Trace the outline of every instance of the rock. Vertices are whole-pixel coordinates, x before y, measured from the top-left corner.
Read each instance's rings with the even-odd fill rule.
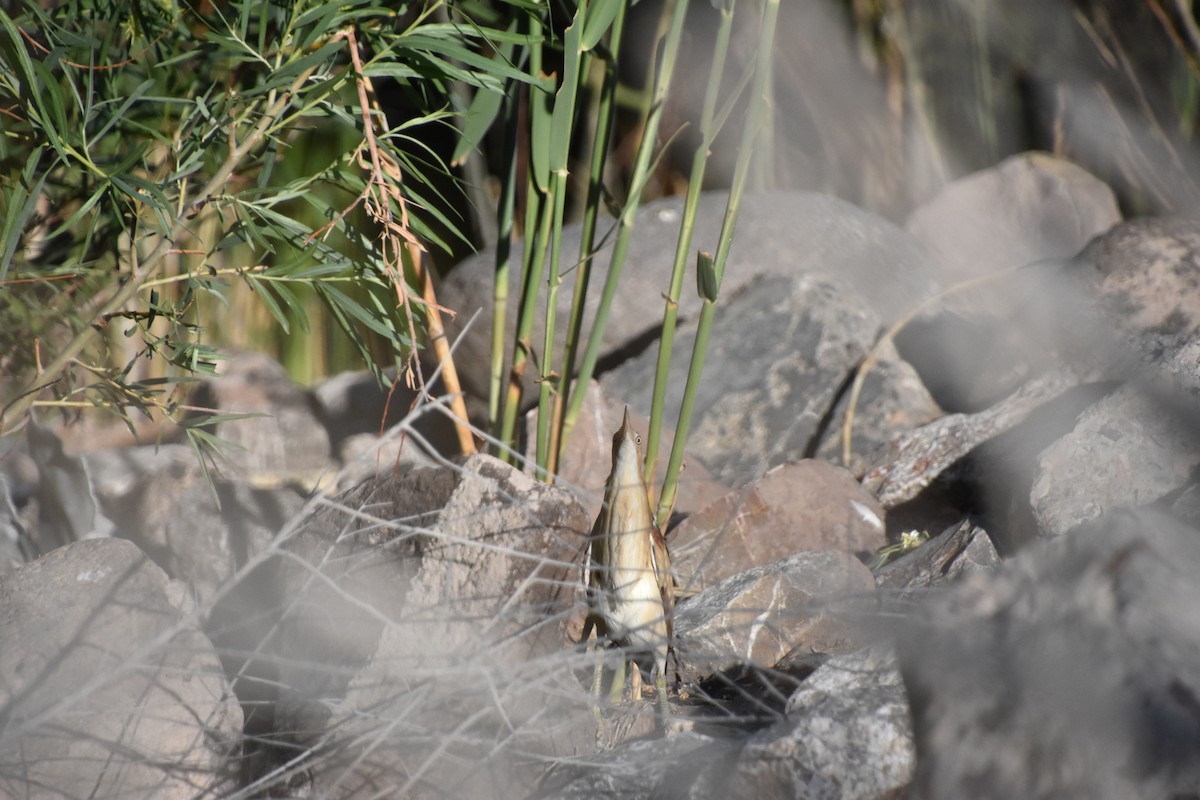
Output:
[[[879,345],[878,358],[867,367],[860,395],[854,408],[850,407],[850,390],[839,395],[832,411],[826,413],[827,425],[822,433],[815,455],[832,463],[841,465],[857,476],[863,475],[887,449],[896,436],[941,417],[942,411],[914,367],[899,355],[894,344],[889,341]],[[845,428],[846,416],[853,413],[849,430]],[[851,438],[848,446],[845,441],[847,434]]]
[[[717,800],[730,797],[729,785],[738,750],[737,744],[689,732],[666,738],[633,741],[599,756],[593,756],[576,763],[569,761],[557,765],[547,774],[536,797],[546,798],[590,800],[595,797],[625,800],[648,800],[668,797],[686,800]]]
[[[31,419],[28,430],[29,453],[37,466],[38,478],[37,498],[38,510],[36,530],[31,538],[38,554],[43,555],[63,545],[89,538],[101,538],[113,535],[113,523],[104,514],[97,500],[90,471],[82,458],[65,451],[62,440],[51,430]]]
[[[925,312],[896,339],[901,355],[914,365],[938,402],[951,411],[978,411],[1000,399],[1043,370],[1058,366],[1060,356],[1055,324],[1069,303],[1049,263],[1004,275],[1019,266],[1071,259],[1092,239],[1121,220],[1111,189],[1075,164],[1038,152],[1013,156],[998,165],[954,181],[909,217],[906,230],[940,256],[950,285],[963,284]],[[989,275],[987,283],[969,289],[966,282]]]
[[[23,564],[36,558],[36,550],[20,515],[13,502],[7,476],[0,472],[0,574],[16,569]]]
[[[382,386],[375,374],[367,370],[341,372],[330,376],[314,386],[312,392],[319,415],[328,433],[333,450],[337,451],[344,440],[353,435],[364,433],[381,433],[403,420],[417,395],[401,381],[389,388]],[[388,370],[387,377],[394,380],[396,371]]]
[[[873,601],[874,581],[867,567],[849,554],[830,551],[796,554],[787,559],[741,572],[703,591],[676,607],[674,627],[680,676],[687,683],[720,671],[742,666],[772,667],[791,652],[841,653],[858,646],[858,634],[849,616]]]
[[[1200,702],[1200,623],[1193,611],[1200,602],[1200,534],[1162,514],[1141,510],[1113,512],[1067,536],[1027,549],[992,576],[977,576],[923,607],[920,615],[911,617],[896,637],[911,705],[919,758],[910,796],[925,798],[1112,798],[1189,796],[1200,790]]]
[[[817,800],[875,800],[905,787],[913,776],[915,753],[907,697],[894,654],[889,647],[876,646],[832,657],[817,669],[789,698],[784,719],[750,737],[740,753],[730,797],[802,797]]]
[[[938,283],[932,257],[910,237],[889,222],[833,197],[805,192],[777,192],[745,196],[722,290],[723,297],[731,298],[760,275],[792,276],[819,273],[857,288],[880,320],[889,323],[935,291]],[[663,312],[662,293],[668,289],[682,209],[682,198],[669,198],[646,204],[639,209],[610,319],[604,334],[603,354],[612,354],[657,335]],[[447,327],[452,340],[477,310],[482,311],[457,347],[456,360],[464,390],[478,399],[486,399],[490,354],[492,294],[495,254],[490,248],[460,263],[446,277],[439,289],[440,302],[459,314]],[[723,191],[701,195],[692,250],[714,250],[728,198]],[[578,270],[563,274],[558,320],[566,321]],[[564,231],[561,250],[568,261],[579,252],[580,225],[570,225]],[[680,299],[680,319],[692,319],[699,311],[699,300],[688,284]],[[518,270],[513,269],[506,340],[510,345],[515,328]],[[593,260],[592,287],[603,284],[610,260],[607,248]],[[598,288],[586,304],[584,330],[589,329],[600,300]],[[513,247],[513,263],[521,263],[522,242]],[[552,365],[561,371],[561,339]],[[529,374],[525,399],[530,403],[533,374]],[[544,343],[535,340],[534,347],[540,358]],[[565,337],[564,324],[558,325],[560,336]],[[542,331],[541,316],[534,329]]]
[[[1178,218],[1145,218],[1126,222],[1094,240],[1076,259],[1076,269],[1086,274],[1096,287],[1102,305],[1116,322],[1118,329],[1129,335],[1156,334],[1179,335],[1200,333],[1200,225],[1194,220]]]
[[[890,446],[886,457],[863,477],[863,486],[878,498],[883,507],[889,510],[916,498],[945,472],[959,463],[979,447],[1003,435],[1023,434],[1020,438],[1038,443],[1041,438],[1020,431],[1022,426],[1028,427],[1030,419],[1051,405],[1063,402],[1080,382],[1080,376],[1070,369],[1043,374],[1022,386],[1020,390],[986,410],[971,414],[948,414],[924,426],[897,436]]]
[[[215,436],[233,445],[221,447],[221,466],[231,468],[236,475],[260,485],[275,486],[294,480],[313,487],[322,476],[336,471],[329,436],[317,415],[315,402],[310,394],[293,382],[279,363],[265,353],[240,353],[224,363],[220,375],[203,383],[192,400],[193,405],[213,409],[221,415],[250,415],[243,418],[222,421],[215,426]]]
[[[1081,414],[1074,428],[1041,454],[1029,500],[1039,535],[1056,536],[1117,506],[1147,504],[1189,484],[1193,467],[1200,462],[1200,443],[1195,412],[1200,393],[1200,315],[1193,306],[1200,301],[1200,227],[1194,221],[1168,218],[1125,222],[1091,243],[1072,265],[1080,289],[1089,296],[1092,316],[1077,346],[1084,355],[1104,365],[1111,375],[1128,383]]]
[[[939,194],[912,212],[905,226],[907,231],[941,257],[949,272],[960,280],[1046,258],[1070,258],[1079,252],[1090,240],[1122,220],[1114,194],[1107,185],[1077,165],[1043,152],[1028,152],[1009,157],[996,166],[964,176],[943,187]]]
[[[1037,474],[1029,498],[1040,536],[1058,536],[1119,506],[1146,505],[1188,484],[1195,466],[1200,465],[1200,432],[1139,386],[1128,384],[1084,411],[1074,429],[1043,451],[1037,462]]]
[[[862,298],[829,279],[801,273],[799,277],[764,277],[720,305],[710,341],[703,379],[696,395],[689,446],[721,482],[738,487],[786,460],[813,455],[827,439],[836,438],[841,420],[835,409],[854,372],[878,337],[881,320]],[[904,379],[902,385],[912,393],[882,390],[878,381],[867,381],[878,393],[860,398],[860,414],[869,408],[873,421],[866,425],[860,419],[855,447],[860,456],[902,430],[932,420],[941,413],[917,381]],[[622,398],[641,413],[649,411],[656,357],[647,352],[605,375],[601,383],[607,393]],[[665,404],[668,413],[664,423],[674,425],[687,379],[688,359],[678,357],[672,361]],[[910,371],[904,364],[884,358],[874,376],[881,382],[896,381]],[[682,326],[675,340],[681,354],[690,352],[695,325]]]
[[[339,457],[344,465],[337,475],[337,486],[345,489],[367,480],[398,475],[402,471],[412,467],[431,467],[439,465],[439,459],[428,453],[411,436],[406,436],[404,431],[393,430],[383,436],[367,433],[353,434],[342,442]]]
[[[253,559],[268,550],[276,533],[303,508],[303,497],[291,488],[274,489],[256,488],[202,473],[195,451],[187,445],[166,445],[160,448],[139,447],[118,451],[99,451],[87,454],[87,460],[98,476],[97,490],[103,510],[116,522],[123,538],[133,541],[173,578],[185,582],[199,603],[207,604]]]
[[[1172,516],[1184,524],[1196,528],[1200,528],[1200,484],[1193,483],[1172,499],[1167,509]]]
[[[374,373],[366,370],[339,373],[324,380],[314,387],[313,392],[317,413],[328,433],[333,453],[338,453],[343,464],[349,463],[354,457],[345,450],[348,439],[365,434],[379,436],[403,420],[407,420],[433,451],[449,456],[457,454],[460,450],[452,421],[430,403],[415,404],[418,395],[401,380],[396,380],[394,368],[384,373],[394,384],[388,387],[382,386]],[[419,449],[419,445],[410,436],[403,450]]]
[[[883,508],[845,470],[818,460],[789,461],[774,468],[742,490],[724,495],[679,524],[671,538],[672,565],[681,594],[699,591],[748,568],[774,562],[803,551],[835,550],[864,556],[886,545]]]
[[[486,784],[505,797],[527,793],[535,772],[492,740],[504,728],[513,748],[554,755],[559,747],[573,748],[578,736],[562,732],[590,714],[558,714],[562,703],[586,710],[589,698],[573,674],[566,627],[580,598],[580,558],[590,522],[567,494],[533,480],[490,456],[476,455],[459,465],[409,468],[366,481],[328,504],[281,542],[282,554],[245,582],[270,588],[262,607],[269,612],[259,643],[263,655],[248,667],[253,674],[269,675],[281,688],[273,725],[279,753],[263,755],[262,772],[277,766],[277,758],[320,744],[320,754],[307,769],[317,796],[372,791],[407,797],[416,791],[478,794]],[[463,760],[481,767],[464,773]]]
[[[968,520],[964,520],[909,552],[903,554],[874,572],[876,584],[881,591],[896,592],[905,597],[911,597],[929,588],[944,586],[978,573],[990,573],[1000,568],[1001,560],[988,534],[982,529]]]
[[[70,544],[0,578],[0,643],[0,711],[6,722],[0,732],[0,795],[9,796],[189,798],[227,795],[235,791],[242,716],[211,645],[191,619],[178,588],[132,544],[113,538]]]
[[[559,762],[541,783],[539,798],[651,798],[672,797],[716,800],[731,797],[880,797],[906,783],[913,765],[913,744],[904,690],[893,658],[886,648],[874,648],[830,659],[795,690],[787,702],[787,716],[753,735],[738,734],[710,737],[688,728],[669,737],[633,740],[601,754]]]

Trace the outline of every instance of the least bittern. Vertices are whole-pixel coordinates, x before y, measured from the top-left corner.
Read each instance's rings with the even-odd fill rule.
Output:
[[[622,425],[613,438],[612,467],[605,489],[604,504],[592,529],[584,575],[589,611],[582,638],[585,642],[592,629],[623,651],[620,668],[614,680],[614,695],[624,684],[626,655],[639,666],[632,683],[635,695],[640,692],[640,668],[646,667],[654,675],[664,716],[667,711],[666,671],[672,636],[671,614],[674,603],[674,587],[666,541],[656,524],[642,468],[641,439],[631,426],[626,407]],[[597,663],[593,692],[599,696],[603,662]]]

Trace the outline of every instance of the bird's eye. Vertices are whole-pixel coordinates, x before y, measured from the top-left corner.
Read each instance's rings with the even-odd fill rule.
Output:
[[[635,440],[635,444],[639,446],[642,444],[642,439],[640,435],[635,433],[634,436]]]

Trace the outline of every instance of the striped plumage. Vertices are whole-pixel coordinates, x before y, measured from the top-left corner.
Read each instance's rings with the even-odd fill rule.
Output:
[[[589,615],[584,636],[594,625],[598,635],[627,650],[632,659],[655,673],[664,701],[666,672],[672,637],[671,614],[674,603],[674,584],[670,572],[670,558],[665,539],[656,525],[642,469],[641,440],[630,424],[629,411],[626,407],[622,425],[613,437],[612,468],[606,485],[604,504],[593,526],[584,577],[589,607]],[[648,655],[653,662],[643,662]]]

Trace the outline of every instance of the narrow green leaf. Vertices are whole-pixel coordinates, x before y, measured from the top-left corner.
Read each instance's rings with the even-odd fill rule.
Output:
[[[530,92],[530,156],[532,177],[538,190],[544,193],[549,189],[551,146],[553,131],[553,111],[550,104],[553,97],[554,76],[542,76],[542,80]]]
[[[578,10],[571,24],[566,30],[564,43],[563,78],[556,94],[550,125],[549,167],[552,172],[566,171],[570,143],[572,135],[581,59],[585,58],[580,45],[582,28],[582,21]]]
[[[596,47],[610,27],[621,6],[627,0],[592,0],[583,23],[583,31],[580,44],[583,50],[589,51]]]
[[[451,166],[460,166],[468,153],[477,150],[481,141],[491,128],[503,104],[504,96],[501,92],[483,89],[478,89],[470,105],[464,114],[464,123],[455,149],[451,158]]]
[[[125,118],[128,111],[133,105],[139,101],[146,92],[155,85],[153,80],[146,80],[136,87],[124,100],[118,109],[112,112],[106,124],[97,132],[89,137],[94,141],[101,139],[119,122]]]
[[[21,233],[35,209],[50,171],[38,169],[42,154],[36,149],[29,154],[20,180],[13,189],[8,201],[8,208],[3,227],[0,231],[0,241],[3,241],[3,249],[0,253],[0,280],[6,279]],[[30,185],[30,189],[25,189],[25,185]]]

